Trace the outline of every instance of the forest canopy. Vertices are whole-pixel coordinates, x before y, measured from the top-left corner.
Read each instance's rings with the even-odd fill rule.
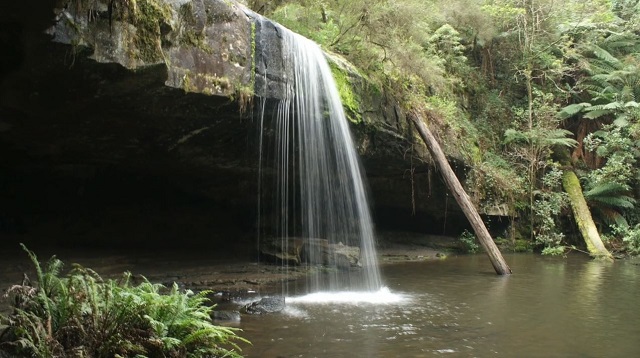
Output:
[[[562,181],[563,172],[575,172],[600,235],[612,252],[640,254],[640,212],[636,199],[640,193],[640,173],[636,164],[640,156],[640,0],[433,0],[429,1],[415,0],[247,0],[246,6],[319,43],[327,51],[347,58],[371,84],[393,98],[403,109],[421,112],[434,125],[445,126],[455,133],[454,139],[468,167],[465,185],[479,208],[507,204],[514,223],[502,236],[504,241],[525,250],[538,249],[550,254],[562,254],[580,241]]]

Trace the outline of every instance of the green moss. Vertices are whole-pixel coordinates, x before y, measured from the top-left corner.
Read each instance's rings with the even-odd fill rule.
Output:
[[[239,105],[239,109],[241,114],[245,112],[251,106],[255,93],[256,69],[256,23],[252,21],[250,33],[251,49],[250,58],[251,63],[250,76],[250,80],[248,85],[237,84],[235,87],[235,98]]]
[[[596,226],[592,218],[590,210],[585,200],[579,180],[574,171],[570,170],[564,170],[562,178],[562,185],[569,198],[575,220],[586,244],[590,255],[596,258],[612,259],[613,258],[604,245],[602,241]]]
[[[206,43],[204,33],[195,31],[196,20],[193,14],[193,9],[191,3],[185,3],[180,7],[179,12],[180,21],[185,24],[178,38],[178,44],[192,47],[200,49],[208,54],[213,54],[214,50]]]
[[[236,101],[239,106],[239,110],[241,114],[244,114],[251,105],[253,101],[254,94],[254,90],[253,86],[244,86],[240,85],[235,87],[235,92],[231,99]]]
[[[533,248],[531,242],[527,240],[519,238],[513,239],[509,239],[502,237],[495,237],[494,241],[501,251],[526,252],[532,252]]]
[[[348,73],[337,66],[333,64],[331,64],[332,73],[337,86],[345,113],[350,121],[357,124],[363,121],[360,109],[360,100],[358,96],[354,91],[350,81]]]
[[[256,23],[252,21],[251,26],[251,80],[251,87],[255,89],[256,71],[256,50],[257,46],[256,41]]]
[[[133,17],[130,21],[135,25],[136,30],[132,37],[133,42],[137,50],[135,54],[136,58],[145,62],[156,62],[162,60],[163,56],[160,44],[160,23],[169,24],[172,17],[172,9],[168,4],[159,0],[130,0],[129,5],[133,10]]]
[[[204,34],[200,33],[196,33],[195,31],[186,31],[182,33],[179,39],[179,43],[182,45],[186,45],[200,49],[208,54],[213,54],[214,50],[206,43]]]
[[[234,86],[227,77],[220,77],[213,75],[198,73],[194,73],[188,70],[186,70],[183,76],[182,87],[186,92],[192,92],[201,93],[209,95],[218,94],[232,94]]]
[[[187,92],[196,92],[197,90],[192,81],[192,76],[190,71],[186,71],[185,75],[183,77],[182,88]]]
[[[527,240],[521,239],[516,239],[514,242],[513,246],[513,250],[516,252],[531,252],[532,250],[531,242]]]

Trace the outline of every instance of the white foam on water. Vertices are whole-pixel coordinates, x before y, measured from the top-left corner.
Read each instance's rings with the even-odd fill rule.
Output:
[[[309,318],[309,314],[304,310],[297,307],[289,306],[291,305],[286,305],[282,313],[290,317],[299,318]]]
[[[395,293],[391,292],[387,287],[383,287],[379,290],[374,292],[368,291],[362,291],[318,292],[313,293],[302,296],[292,297],[287,297],[285,301],[288,304],[327,304],[331,303],[346,304],[397,304],[409,302],[409,297],[403,294]]]

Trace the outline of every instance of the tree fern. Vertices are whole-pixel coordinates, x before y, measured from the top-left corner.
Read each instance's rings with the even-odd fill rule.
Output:
[[[617,64],[620,62],[616,57],[612,55],[606,50],[599,46],[595,44],[591,45],[590,49],[597,58],[601,60],[606,62],[608,64]]]
[[[572,104],[571,104],[562,108],[558,115],[561,119],[567,119],[580,112],[585,108],[593,106],[589,103],[583,102],[584,103]]]
[[[584,192],[584,196],[592,210],[607,224],[626,225],[626,220],[622,214],[625,209],[630,209],[635,207],[636,201],[634,198],[627,195],[628,187],[618,183],[603,183]]]

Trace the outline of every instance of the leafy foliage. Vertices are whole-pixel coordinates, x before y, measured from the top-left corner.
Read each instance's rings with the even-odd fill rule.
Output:
[[[638,171],[635,165],[640,151],[637,141],[632,139],[625,128],[610,125],[605,127],[601,130],[591,134],[585,138],[585,146],[607,160],[606,164],[600,168],[589,172],[587,175],[589,188],[599,186],[606,183],[614,183],[629,189],[637,177]]]
[[[240,357],[239,348],[235,342],[249,342],[236,335],[237,330],[213,325],[210,316],[214,307],[207,305],[207,290],[196,294],[191,291],[180,292],[176,284],[167,290],[164,286],[152,283],[145,279],[138,285],[132,285],[130,274],[126,273],[121,280],[103,280],[96,272],[76,265],[65,277],[61,275],[63,263],[53,256],[43,268],[34,253],[23,246],[36,268],[37,282],[33,286],[28,282],[10,287],[7,294],[13,303],[13,313],[3,320],[8,326],[2,334],[9,339],[1,347],[20,356],[47,357],[64,357],[68,356],[99,357]]]
[[[618,183],[608,182],[610,183],[603,183],[583,193],[593,212],[597,214],[607,225],[629,226],[623,214],[623,210],[635,208],[636,200],[627,195],[628,188]]]
[[[558,255],[564,253],[565,247],[563,246],[564,234],[557,229],[558,223],[558,219],[563,210],[568,206],[568,199],[566,194],[559,191],[562,175],[562,171],[555,165],[543,178],[544,187],[540,190],[536,191],[536,198],[532,208],[533,216],[533,225],[532,230],[535,234],[535,242],[539,245],[543,247],[542,254]]]
[[[466,230],[464,230],[460,236],[459,239],[462,243],[464,246],[465,250],[469,253],[475,253],[479,250],[479,246],[477,242],[477,238],[473,234]]]
[[[613,234],[617,236],[622,238],[626,251],[632,255],[640,255],[640,224],[637,224],[632,227],[624,225],[613,225]]]

